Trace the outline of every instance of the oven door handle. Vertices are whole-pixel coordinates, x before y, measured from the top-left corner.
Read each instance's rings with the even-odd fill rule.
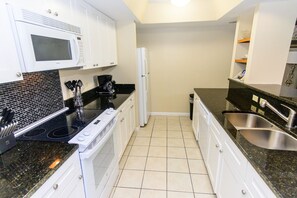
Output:
[[[114,130],[116,126],[117,120],[118,119],[114,118],[115,120],[114,119],[114,124],[106,134],[103,138],[103,139],[100,140],[100,143],[99,143],[91,149],[86,151],[87,152],[80,153],[81,160],[82,159],[88,159],[102,147],[104,146],[104,145],[108,140],[113,133],[114,132],[110,132]]]

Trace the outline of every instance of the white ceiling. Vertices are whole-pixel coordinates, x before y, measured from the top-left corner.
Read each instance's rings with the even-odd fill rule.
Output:
[[[94,0],[85,0],[96,8],[117,21],[129,21],[133,20],[140,24],[144,25],[146,24],[150,25],[183,23],[188,24],[198,24],[207,25],[227,23],[235,21],[240,14],[254,8],[258,3],[267,1],[278,1],[276,0],[191,0],[192,4],[184,8],[178,8],[170,4],[170,0]]]

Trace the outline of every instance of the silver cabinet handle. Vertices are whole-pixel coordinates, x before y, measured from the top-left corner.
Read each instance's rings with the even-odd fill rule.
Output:
[[[78,179],[80,180],[84,177],[82,175],[79,175]]]
[[[115,63],[113,62],[109,63],[112,65]]]
[[[132,109],[134,106],[133,104],[130,108]]]
[[[219,152],[222,153],[223,153],[223,149],[220,149]]]
[[[54,15],[57,16],[59,15],[58,12],[55,12]]]
[[[50,15],[52,13],[51,9],[48,9],[47,11]]]
[[[246,193],[246,191],[245,190],[241,190],[242,194],[245,195]]]
[[[57,190],[59,186],[58,184],[54,184],[53,187],[54,190]]]
[[[21,72],[17,72],[16,75],[17,77],[21,77],[22,75],[22,73]]]
[[[217,144],[214,146],[217,148],[220,146]]]

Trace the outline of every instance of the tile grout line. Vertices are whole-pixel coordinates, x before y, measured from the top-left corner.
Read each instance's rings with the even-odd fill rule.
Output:
[[[166,198],[168,198],[168,130],[166,130]],[[167,115],[166,118],[166,129],[168,129]]]
[[[149,137],[150,137],[148,148],[148,151],[146,156],[146,160],[144,168],[142,180],[140,188],[139,198],[141,197],[143,186],[145,173],[146,171],[147,162],[149,154],[151,141],[153,130],[155,122],[155,121],[154,119],[152,129],[150,131],[151,133]]]
[[[182,137],[185,147],[186,155],[187,163],[189,171],[189,174],[191,182],[192,190],[194,198],[195,197],[195,193],[193,184],[191,172],[189,162],[188,155],[186,149],[186,145],[185,144],[183,130],[182,131]]]

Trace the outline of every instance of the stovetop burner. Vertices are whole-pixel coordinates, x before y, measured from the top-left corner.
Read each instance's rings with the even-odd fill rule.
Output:
[[[46,141],[67,142],[86,126],[103,112],[103,110],[89,110],[83,109],[83,117],[84,117],[83,121],[78,118],[78,115],[75,109],[71,109],[66,112],[59,115],[46,122],[17,138],[17,140],[31,140]]]
[[[58,128],[57,128],[49,132],[48,135],[49,138],[61,138],[69,136],[73,134],[74,133],[76,134],[79,129],[78,127],[74,126],[63,126]]]

